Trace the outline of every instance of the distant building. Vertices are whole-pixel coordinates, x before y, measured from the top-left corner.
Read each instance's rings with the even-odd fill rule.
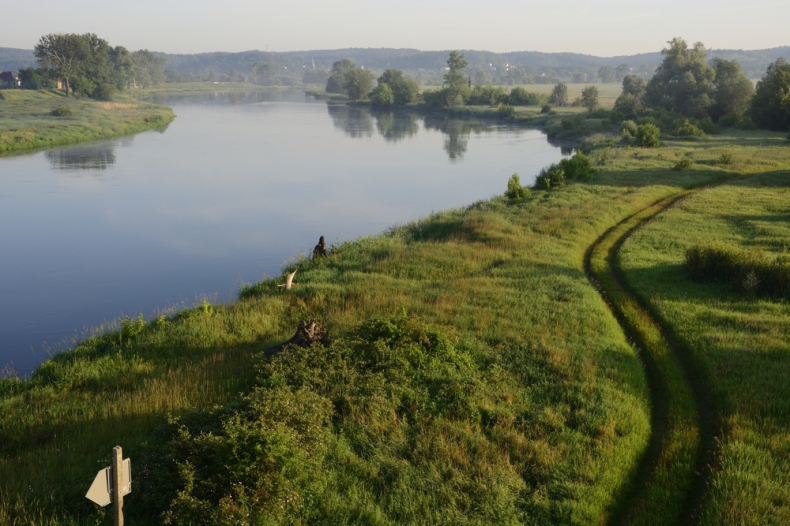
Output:
[[[8,88],[9,87],[21,87],[21,81],[18,75],[14,75],[11,71],[4,71],[0,73],[0,86]]]

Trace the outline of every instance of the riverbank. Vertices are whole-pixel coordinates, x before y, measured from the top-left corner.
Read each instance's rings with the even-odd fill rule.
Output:
[[[238,303],[202,305],[148,322],[127,318],[117,332],[98,335],[43,364],[29,380],[7,379],[0,381],[0,523],[92,524],[103,519],[102,511],[84,500],[84,487],[109,458],[108,444],[121,444],[145,480],[126,501],[125,514],[136,523],[183,522],[217,522],[220,516],[261,515],[282,523],[308,517],[317,522],[424,522],[424,517],[456,518],[458,522],[603,524],[623,508],[651,435],[651,400],[639,357],[585,272],[585,253],[615,225],[686,189],[732,177],[748,184],[747,174],[785,170],[759,187],[778,196],[768,207],[781,217],[790,153],[782,134],[739,132],[692,142],[666,139],[662,148],[616,147],[590,155],[599,171],[590,179],[513,201],[500,196],[332,248],[328,259],[295,261],[284,272],[298,271],[290,294],[277,287],[285,276],[242,287]],[[265,360],[266,349],[291,337],[300,319],[316,318],[328,328],[334,343]],[[655,268],[672,270],[678,296],[695,308],[703,306],[685,298],[690,286],[673,247],[671,261]],[[786,312],[777,310],[748,329],[757,338],[777,336],[776,324],[790,324]],[[667,470],[673,483],[652,483],[653,495],[679,501],[685,488]],[[680,440],[682,462],[667,464],[687,475],[693,468],[694,436]],[[730,215],[739,198],[729,197],[704,208]],[[777,433],[769,440],[774,463],[787,461]],[[786,412],[772,410],[774,429],[787,429]],[[626,264],[629,282],[639,283],[640,264]],[[662,253],[662,232],[643,254]],[[673,524],[678,510],[666,508],[660,524]],[[756,500],[726,500],[740,512]],[[784,357],[771,355],[778,372],[787,364]],[[700,316],[690,328],[719,318]],[[682,232],[685,216],[667,232]],[[770,221],[762,221],[758,228],[775,232]],[[677,427],[696,436],[694,425]]]
[[[67,98],[62,92],[55,90],[0,90],[0,155],[12,155],[16,153],[62,145],[115,137],[167,126],[175,117],[172,109],[136,100],[128,96],[118,96],[112,101],[105,102],[87,99]]]

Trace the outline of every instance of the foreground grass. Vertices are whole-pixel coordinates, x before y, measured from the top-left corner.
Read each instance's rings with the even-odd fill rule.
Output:
[[[0,156],[28,150],[100,139],[129,134],[167,125],[175,117],[171,109],[134,100],[120,95],[114,102],[104,102],[85,99],[68,98],[58,90],[0,90]],[[57,108],[69,108],[71,116],[54,116],[51,112]]]
[[[634,235],[622,249],[622,265],[629,283],[643,298],[649,298],[651,307],[672,330],[701,373],[720,413],[723,425],[719,465],[709,489],[708,503],[702,512],[701,524],[787,524],[790,519],[790,385],[787,381],[790,365],[790,311],[787,298],[754,298],[729,283],[697,283],[688,278],[684,268],[685,250],[706,241],[719,240],[746,248],[760,248],[774,255],[786,251],[790,245],[790,171],[778,171],[759,175],[699,193],[661,216]],[[770,163],[771,159],[759,159],[742,150],[740,155],[756,164]]]
[[[174,319],[166,327],[153,324],[129,341],[110,335],[87,340],[74,351],[58,355],[26,382],[5,381],[0,432],[6,448],[0,466],[0,490],[6,503],[4,520],[13,524],[18,508],[29,516],[62,514],[84,524],[101,515],[82,497],[84,486],[115,444],[121,443],[132,459],[145,457],[144,443],[165,445],[172,442],[152,433],[167,417],[233,399],[250,381],[252,357],[270,342],[289,338],[298,320],[314,315],[326,321],[333,335],[345,334],[363,321],[405,310],[442,328],[472,360],[473,385],[479,385],[470,414],[451,411],[431,416],[431,421],[392,421],[383,415],[332,427],[322,493],[312,501],[327,521],[355,522],[353,509],[369,509],[380,523],[442,521],[442,515],[470,523],[505,522],[595,524],[606,522],[647,443],[649,403],[639,361],[581,267],[585,248],[613,223],[665,195],[711,175],[660,172],[660,184],[646,185],[640,173],[602,173],[595,185],[576,185],[514,204],[500,198],[459,211],[440,214],[380,237],[363,239],[337,248],[333,257],[315,266],[300,262],[299,287],[286,296],[269,281],[246,289],[250,297],[235,304]],[[409,484],[382,487],[376,473],[396,469]],[[127,509],[130,519],[155,522],[150,510],[135,508],[132,496]],[[206,375],[207,381],[184,381],[186,363]],[[367,420],[361,437],[348,450],[349,433]],[[228,369],[209,365],[229,353]],[[419,484],[426,472],[435,472],[438,479]],[[163,487],[161,492],[175,499],[174,488]],[[424,509],[435,509],[432,520],[422,516]],[[398,437],[411,437],[398,447]]]

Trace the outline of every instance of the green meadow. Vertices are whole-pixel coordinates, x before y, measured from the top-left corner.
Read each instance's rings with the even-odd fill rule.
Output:
[[[70,97],[57,90],[0,90],[0,155],[9,155],[17,152],[100,139],[140,132],[148,129],[166,126],[173,120],[174,114],[170,108],[151,104],[120,96],[111,101],[100,101]]]
[[[97,470],[108,464],[112,446],[121,444],[133,463],[136,483],[123,509],[129,524],[650,524],[785,524],[790,516],[790,439],[787,377],[790,333],[789,299],[739,283],[690,279],[685,266],[686,250],[711,240],[785,259],[790,242],[790,146],[782,133],[725,130],[698,140],[663,137],[661,148],[627,147],[602,119],[586,118],[578,107],[542,117],[537,107],[516,109],[515,117],[591,137],[584,143],[597,170],[593,177],[515,199],[496,197],[331,247],[329,258],[294,260],[278,278],[241,286],[237,302],[212,305],[208,302],[149,321],[127,318],[47,360],[28,378],[0,378],[0,524],[111,524],[112,516],[83,497]],[[142,103],[68,100],[54,93],[35,92],[37,113],[23,119],[45,131],[50,122],[116,112],[131,119],[164,109]],[[291,338],[300,320],[317,319],[328,329],[332,341],[273,354],[271,347]],[[20,111],[24,101],[0,100],[1,111]],[[295,269],[297,285],[289,292],[277,287]],[[53,117],[50,111],[67,104],[73,116]],[[12,121],[1,113],[0,138]]]

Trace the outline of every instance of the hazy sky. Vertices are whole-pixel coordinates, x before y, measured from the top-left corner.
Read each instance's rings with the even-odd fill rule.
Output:
[[[384,1],[344,0],[229,0],[221,1],[197,0],[43,0],[24,2],[3,1],[0,47],[32,48],[43,33],[94,32],[114,45],[123,45],[132,50],[144,48],[171,53],[196,53],[212,51],[240,51],[256,49],[278,51],[356,47],[406,47],[424,50],[469,49],[504,51],[578,52],[602,56],[625,55],[660,50],[671,37],[680,36],[691,42],[701,41],[709,48],[759,49],[790,44],[790,0],[612,0],[585,1],[581,0],[395,0]]]

